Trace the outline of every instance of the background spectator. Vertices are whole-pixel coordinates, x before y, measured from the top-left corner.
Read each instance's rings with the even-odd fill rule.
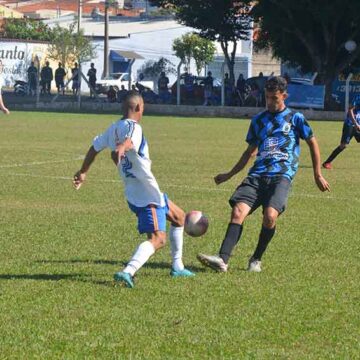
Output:
[[[211,105],[212,105],[213,87],[213,79],[211,71],[209,71],[204,81],[204,106]]]
[[[96,74],[97,71],[94,66],[94,63],[91,63],[90,68],[88,71],[87,75],[89,79],[89,83],[91,87],[90,88],[90,98],[95,97],[95,92],[94,94],[93,88],[95,91],[96,83],[97,79]]]
[[[32,60],[31,64],[27,70],[28,80],[30,93],[31,95],[35,95],[37,90],[36,91],[38,79],[38,70],[35,66],[33,61]]]
[[[240,73],[237,81],[236,88],[239,99],[240,105],[241,106],[243,105],[245,101],[246,89],[246,81],[244,78],[242,73]]]
[[[41,79],[42,90],[40,91],[44,94],[51,94],[51,83],[53,79],[53,71],[51,67],[50,68],[49,63],[50,62],[46,61],[46,65],[42,68],[40,75]]]
[[[126,90],[124,85],[121,85],[121,89],[118,91],[117,96],[118,102],[123,102],[123,101],[126,97],[128,93],[128,91]]]
[[[61,62],[59,62],[58,67],[55,72],[55,78],[56,86],[59,94],[62,89],[63,96],[65,91],[64,78],[66,74]]]
[[[160,76],[158,80],[158,91],[161,102],[165,103],[168,102],[168,101],[170,94],[168,90],[169,79],[165,74],[165,72],[161,72]]]
[[[107,93],[107,100],[109,103],[113,103],[116,102],[117,98],[117,94],[116,91],[112,85],[111,85]]]
[[[70,71],[72,71],[72,77],[73,75],[72,81],[72,85],[73,95],[77,95],[78,94],[79,86],[79,70],[78,65],[75,61],[74,68]]]

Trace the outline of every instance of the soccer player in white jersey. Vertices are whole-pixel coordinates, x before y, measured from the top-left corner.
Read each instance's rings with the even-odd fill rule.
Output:
[[[0,61],[0,110],[5,114],[10,114],[10,112],[5,105],[3,101],[2,94],[3,78],[2,80],[3,65],[1,59]]]
[[[143,98],[136,92],[130,92],[123,103],[123,118],[110,126],[104,133],[95,137],[81,168],[74,176],[73,184],[78,190],[84,181],[87,173],[97,154],[105,148],[110,148],[112,152],[112,158],[117,166],[120,177],[124,180],[126,198],[130,209],[135,213],[138,219],[138,232],[147,234],[147,240],[141,243],[125,268],[114,275],[114,281],[123,283],[130,288],[134,287],[133,276],[148,260],[154,253],[165,245],[166,239],[166,219],[171,222],[169,234],[171,246],[172,263],[171,276],[176,277],[190,277],[196,275],[184,267],[182,260],[184,222],[185,216],[184,211],[167,198],[166,194],[162,193],[156,180],[151,170],[151,162],[149,156],[148,145],[140,125],[144,108]]]

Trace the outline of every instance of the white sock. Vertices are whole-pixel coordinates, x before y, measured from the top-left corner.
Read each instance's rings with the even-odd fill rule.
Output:
[[[124,272],[128,273],[132,276],[142,267],[155,252],[155,249],[153,245],[150,241],[143,241],[145,242],[141,243],[135,252],[127,265],[123,271]]]
[[[169,237],[171,246],[172,266],[175,271],[180,271],[184,269],[184,265],[182,260],[183,246],[183,236],[184,228],[182,227],[176,227],[172,225],[170,226]]]

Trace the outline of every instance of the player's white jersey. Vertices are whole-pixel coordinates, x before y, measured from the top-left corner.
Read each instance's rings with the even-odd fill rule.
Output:
[[[125,186],[125,195],[129,203],[138,207],[144,207],[150,204],[165,206],[164,196],[160,190],[157,182],[151,170],[151,161],[149,155],[149,151],[147,142],[143,134],[141,126],[136,122],[130,119],[120,120],[113,124],[102,134],[95,137],[93,141],[94,148],[98,152],[106,148],[110,148],[113,152],[117,145],[124,142],[127,138],[131,138],[133,145],[133,149],[129,150],[121,161],[118,166],[118,171],[124,182]]]

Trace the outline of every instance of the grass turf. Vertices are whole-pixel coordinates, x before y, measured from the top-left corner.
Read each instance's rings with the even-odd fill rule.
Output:
[[[107,151],[100,154],[89,173],[86,184],[77,192],[72,189],[71,180],[94,136],[118,117],[109,115],[34,113],[13,112],[9,117],[0,116],[0,242],[0,358],[78,359],[83,358],[124,359],[356,359],[360,354],[359,226],[360,212],[358,146],[354,142],[334,163],[334,170],[324,172],[332,187],[332,193],[321,194],[314,185],[309,151],[303,141],[300,168],[294,182],[287,210],[278,222],[277,233],[263,259],[263,273],[255,274],[244,271],[257,241],[262,215],[259,210],[246,221],[242,238],[232,257],[228,274],[218,274],[202,267],[196,260],[197,252],[216,253],[223,238],[230,212],[227,200],[246,172],[217,187],[213,183],[213,176],[232,167],[244,149],[248,122],[231,119],[212,119],[144,117],[143,127],[149,142],[154,172],[162,190],[167,192],[170,198],[186,210],[201,209],[208,215],[211,224],[204,238],[185,238],[185,263],[198,274],[194,279],[173,279],[169,276],[170,266],[169,246],[156,254],[137,276],[135,290],[112,286],[112,274],[122,268],[141,239],[136,230],[136,218],[128,209],[116,171]],[[324,158],[339,143],[342,123],[312,122]]]

